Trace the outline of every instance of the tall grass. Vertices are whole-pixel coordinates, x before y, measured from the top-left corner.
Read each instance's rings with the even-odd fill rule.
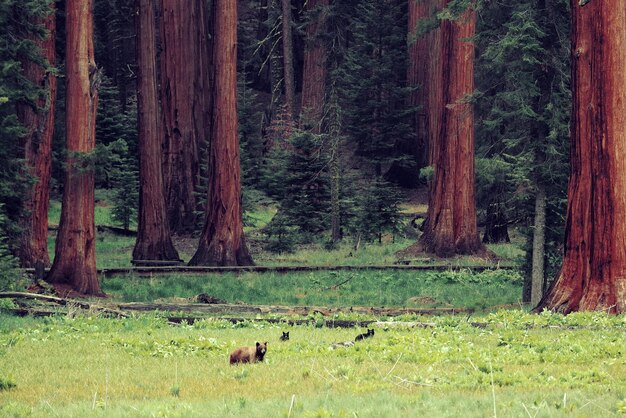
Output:
[[[626,363],[623,358],[623,324],[596,316],[602,327],[549,329],[533,327],[539,317],[515,313],[516,322],[494,314],[483,319],[492,325],[487,329],[473,328],[462,318],[433,318],[435,328],[377,328],[375,336],[349,348],[330,350],[333,342],[352,341],[359,330],[290,326],[290,341],[278,342],[283,327],[246,323],[235,325],[220,321],[201,321],[191,326],[170,327],[155,315],[118,320],[89,317],[7,321],[0,315],[0,376],[15,385],[0,392],[0,416],[173,416],[177,417],[224,416],[344,416],[348,417],[449,416],[478,417],[491,416],[611,416],[625,411]],[[227,354],[237,346],[248,345],[260,340],[270,342],[264,363],[230,367]]]
[[[477,309],[504,304],[518,304],[521,293],[521,278],[517,273],[501,270],[472,273],[468,271],[423,272],[395,271],[359,271],[283,273],[258,273],[156,276],[150,277],[123,276],[101,278],[102,289],[115,300],[128,301],[153,301],[157,299],[180,297],[189,297],[205,293],[231,303],[333,306],[440,307],[469,308]]]

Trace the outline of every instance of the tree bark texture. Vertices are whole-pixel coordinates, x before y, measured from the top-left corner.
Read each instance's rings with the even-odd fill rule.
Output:
[[[199,265],[225,266],[232,265],[253,265],[244,239],[241,200],[240,161],[238,137],[237,100],[237,3],[229,0],[214,0],[213,21],[215,32],[213,51],[214,75],[215,85],[213,90],[212,139],[209,151],[209,183],[205,222],[200,238],[198,248],[189,265]]]
[[[49,187],[51,171],[52,150],[57,84],[57,77],[51,72],[30,60],[23,60],[24,76],[43,90],[43,96],[38,99],[36,109],[29,105],[21,104],[17,109],[19,120],[28,131],[22,142],[26,170],[34,179],[34,183],[25,199],[24,215],[21,220],[23,231],[18,251],[18,255],[22,267],[32,267],[38,262],[42,262],[48,266],[50,262],[48,251],[48,225]],[[56,11],[55,3],[50,4],[50,14],[41,22],[48,33],[45,39],[36,39],[36,44],[41,50],[44,58],[52,68],[56,65],[55,53]]]
[[[476,220],[474,166],[474,133],[472,104],[467,98],[474,90],[474,44],[469,39],[474,35],[475,23],[475,12],[469,8],[457,21],[442,20],[438,33],[433,35],[431,66],[428,70],[430,81],[428,98],[430,163],[435,171],[430,185],[429,206],[423,234],[420,240],[424,250],[445,257],[457,254],[478,254],[486,251],[479,238]]]
[[[292,19],[291,0],[282,0],[282,27],[283,35],[282,39],[283,43],[283,70],[285,94],[285,103],[287,112],[291,120],[293,120],[295,116],[295,84],[293,52]]]
[[[571,163],[565,237],[565,254],[560,273],[535,310],[548,309],[564,313],[583,310],[600,310],[611,313],[625,313],[626,308],[626,176],[626,103],[624,96],[626,85],[626,8],[622,0],[588,1],[581,6],[578,0],[572,0],[572,87],[573,99],[570,159]]]
[[[66,0],[66,139],[68,156],[66,162],[66,170],[60,223],[56,242],[54,262],[47,277],[48,282],[67,285],[75,291],[86,295],[103,296],[96,271],[94,204],[94,170],[92,158],[95,145],[95,126],[100,74],[94,61],[93,28],[93,0]]]
[[[187,234],[193,232],[196,225],[196,211],[200,209],[195,193],[198,185],[200,149],[210,138],[210,123],[209,54],[206,4],[204,0],[160,0],[161,22],[160,33],[161,93],[165,137],[164,144],[164,182],[167,206],[167,213],[172,233]]]
[[[325,97],[327,72],[326,68],[327,56],[326,46],[322,37],[326,28],[328,0],[309,0],[306,4],[307,10],[315,15],[306,27],[306,46],[304,54],[303,74],[301,104],[301,125],[319,135],[322,131],[322,119]]]
[[[438,49],[434,46],[439,44],[440,29],[431,29],[424,33],[428,21],[435,18],[435,13],[443,7],[443,0],[409,0],[408,13],[408,22],[409,42],[408,53],[409,57],[407,73],[407,84],[415,89],[409,94],[409,105],[417,108],[412,125],[416,131],[416,153],[420,167],[428,166],[429,162],[428,154],[429,134],[429,97],[431,85],[431,64],[433,64],[433,53]]]
[[[172,242],[166,213],[161,156],[161,126],[157,88],[156,39],[154,0],[136,0],[137,14],[137,60],[138,64],[137,77],[138,123],[140,174],[140,196],[137,239],[133,252],[133,260],[178,260],[179,256]]]

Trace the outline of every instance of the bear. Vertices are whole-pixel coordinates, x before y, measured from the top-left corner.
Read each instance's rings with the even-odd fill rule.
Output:
[[[282,332],[282,336],[280,337],[280,341],[285,341],[289,340],[289,332]]]
[[[230,355],[230,363],[231,365],[239,363],[252,363],[260,361],[263,361],[265,355],[267,350],[267,342],[259,343],[261,342],[256,342],[256,346],[252,346],[240,347],[234,350]]]
[[[374,336],[375,332],[374,333],[374,329],[367,329],[367,333],[359,334],[355,339],[355,341],[359,341],[364,339],[367,338]]]

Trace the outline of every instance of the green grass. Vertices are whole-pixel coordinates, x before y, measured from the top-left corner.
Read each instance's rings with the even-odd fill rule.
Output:
[[[116,224],[112,218],[111,212],[111,208],[106,201],[101,201],[96,204],[94,211],[95,220],[95,224],[98,225],[115,226]],[[58,226],[60,221],[61,211],[61,202],[59,201],[51,200],[48,214],[49,218],[49,224],[52,225]]]
[[[399,237],[386,237],[383,243],[360,243],[358,251],[354,249],[352,239],[348,236],[336,249],[326,250],[323,242],[299,247],[296,252],[289,254],[278,254],[266,252],[262,248],[264,237],[260,230],[269,222],[276,212],[276,207],[264,206],[255,211],[246,214],[254,220],[253,225],[246,226],[245,229],[255,263],[261,265],[303,265],[324,266],[347,265],[390,265],[399,261],[396,253],[410,246],[416,240]],[[135,241],[135,237],[121,237],[108,233],[97,233],[97,264],[98,268],[131,267],[131,254]],[[467,256],[460,256],[447,259],[437,259],[424,255],[409,260],[410,264],[417,265],[444,264],[452,266],[485,265],[493,265],[492,261],[477,257]],[[513,234],[513,243],[488,246],[500,259],[500,263],[509,264],[518,264],[523,257],[522,241]],[[105,191],[98,191],[99,198],[95,209],[96,225],[114,225],[111,215],[111,207],[107,203]],[[179,248],[179,254],[185,261],[189,260],[195,251],[198,238],[188,239],[189,244]],[[60,201],[51,201],[49,219],[50,225],[58,225],[60,217],[61,205]],[[49,254],[54,255],[54,237],[52,233],[49,242]]]
[[[97,233],[96,238],[96,263],[98,268],[131,267],[132,251],[135,244],[135,238],[116,235],[109,233]],[[48,239],[48,250],[50,255],[51,261],[54,259],[56,234],[50,233]]]
[[[439,307],[472,308],[477,309],[507,304],[518,304],[521,293],[521,278],[517,273],[505,270],[498,270],[473,273],[467,271],[419,272],[395,271],[358,271],[277,273],[259,273],[153,276],[149,277],[123,276],[101,278],[102,289],[114,300],[129,301],[151,301],[158,299],[195,296],[203,292],[231,303],[328,306],[358,306],[415,307],[426,308]]]
[[[236,325],[217,320],[200,321],[192,326],[171,327],[155,315],[118,320],[89,317],[39,319],[0,317],[0,377],[12,384],[0,392],[0,416],[101,416],[105,417],[146,416],[202,417],[207,416],[289,416],[306,417],[383,417],[416,416],[483,417],[488,416],[531,417],[611,416],[626,412],[626,362],[623,351],[625,318],[599,314],[583,316],[530,315],[517,311],[501,312],[480,319],[490,324],[488,329],[474,328],[462,317],[426,318],[437,323],[434,328],[401,328],[377,327],[375,336],[350,348],[330,350],[332,342],[352,341],[360,329],[332,329],[301,326],[287,327],[248,323]],[[228,366],[228,353],[236,347],[260,340],[269,342],[265,363],[241,366]],[[279,343],[278,338],[288,328],[291,340]],[[569,326],[557,329],[544,326],[564,324]]]

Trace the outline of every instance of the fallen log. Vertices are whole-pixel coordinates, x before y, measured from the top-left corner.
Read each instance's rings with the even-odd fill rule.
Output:
[[[474,309],[456,308],[413,308],[391,307],[325,307],[303,306],[257,305],[235,304],[161,303],[131,302],[116,304],[117,309],[128,311],[161,311],[216,314],[278,314],[306,316],[313,314],[319,314],[323,316],[328,316],[339,313],[347,314],[351,313],[366,314],[377,316],[397,316],[406,314],[427,315],[444,315],[467,314],[472,313]]]
[[[126,275],[133,274],[139,276],[152,276],[156,274],[173,274],[177,273],[192,274],[203,274],[241,273],[252,272],[261,273],[272,272],[281,273],[323,271],[343,271],[396,270],[419,271],[448,271],[469,270],[473,271],[498,270],[513,270],[519,267],[514,265],[487,265],[461,266],[445,264],[417,265],[405,265],[396,264],[392,265],[348,265],[326,266],[179,266],[145,266],[110,268],[98,268],[98,274],[104,276]],[[34,274],[34,269],[26,268],[23,272]]]
[[[74,299],[62,298],[54,296],[23,292],[0,292],[0,298],[22,299],[42,301],[45,302],[49,302],[64,306],[69,306],[76,307],[87,310],[94,310],[122,317],[128,317],[128,314],[118,310]]]

